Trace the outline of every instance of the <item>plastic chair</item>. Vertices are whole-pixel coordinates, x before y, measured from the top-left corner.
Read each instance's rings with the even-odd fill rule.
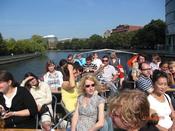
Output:
[[[124,80],[122,85],[122,89],[136,89],[136,82],[134,81]]]

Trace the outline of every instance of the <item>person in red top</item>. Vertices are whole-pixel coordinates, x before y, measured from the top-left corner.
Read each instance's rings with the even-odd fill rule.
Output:
[[[125,75],[124,74],[124,69],[122,65],[120,64],[115,67],[118,69],[118,75],[119,83],[119,87],[122,87],[122,84],[124,80]]]
[[[111,65],[113,65],[118,72],[118,77],[117,78],[119,81],[119,87],[122,87],[122,85],[124,78],[124,69],[122,65],[120,63],[120,59],[117,57],[116,52],[112,52],[110,55],[111,62],[110,60]]]

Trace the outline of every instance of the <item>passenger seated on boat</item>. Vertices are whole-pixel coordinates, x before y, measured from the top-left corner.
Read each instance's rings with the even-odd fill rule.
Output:
[[[76,56],[76,60],[75,58],[74,62],[77,62],[81,65],[79,66],[83,66],[86,62],[86,60],[83,56],[82,58],[82,54],[77,54]]]
[[[63,75],[63,81],[69,81],[70,76],[68,68],[68,64],[72,65],[74,69],[75,71],[76,69],[75,74],[77,71],[78,75],[76,77],[76,81],[78,81],[80,79],[79,76],[80,78],[83,72],[83,67],[81,66],[80,65],[78,62],[73,63],[69,63],[66,59],[61,59],[59,63],[59,67],[58,65],[57,70],[61,71],[61,72]]]
[[[52,97],[51,90],[48,84],[44,82],[39,80],[38,77],[33,74],[34,73],[29,72],[25,74],[24,79],[21,84],[21,86],[25,87],[26,88],[30,91],[36,102],[37,103],[38,111],[39,113],[41,110],[42,106],[47,105],[47,106],[49,109],[49,111],[45,112],[42,114],[41,115],[41,126],[44,130],[49,131],[50,131],[52,123],[51,120],[51,116],[53,115],[52,104],[51,106],[52,102]]]
[[[62,59],[59,61],[59,65],[57,66],[57,70],[59,70],[63,75],[63,81],[68,81],[69,79],[69,71],[67,67],[68,64],[70,64],[66,59]]]
[[[137,81],[136,80],[137,87],[139,90],[144,91],[144,92],[149,94],[153,92],[153,87],[151,78],[152,72],[151,68],[149,63],[145,62],[141,63],[139,66],[139,70],[140,68],[141,73]]]
[[[153,54],[152,56],[152,60],[150,64],[150,65],[152,69],[152,71],[160,69],[159,68],[159,66],[161,62],[161,57],[157,54]]]
[[[97,67],[98,70],[102,64],[102,62],[100,58],[98,57],[98,53],[96,52],[95,51],[92,55],[92,60],[93,58],[92,63],[95,64]]]
[[[78,95],[77,88],[77,83],[76,81],[79,75],[81,74],[77,65],[67,64],[66,68],[67,68],[69,75],[68,80],[64,80],[63,82],[61,91],[62,95],[62,101],[64,104],[66,109],[70,112],[74,111],[75,109],[76,104]]]
[[[125,90],[121,92],[120,92],[119,96],[113,97],[109,104],[109,116],[110,114],[109,121],[110,119],[109,123],[108,121],[109,125],[112,121],[113,127],[117,128],[117,130],[122,131],[120,130],[126,131],[124,130],[131,131],[139,131],[147,122],[150,117],[150,114],[149,103],[145,94],[145,93],[138,90]],[[109,126],[111,128],[110,124]],[[156,130],[155,130],[153,131],[158,131]],[[110,130],[111,131],[114,129]]]
[[[170,61],[169,64],[169,69],[172,75],[172,78],[174,81],[172,84],[175,84],[175,60],[174,61]]]
[[[99,83],[96,78],[90,75],[86,75],[81,79],[78,90],[80,95],[78,99],[76,109],[73,115],[71,129],[73,131],[95,131],[100,129],[104,124],[104,105],[105,101],[102,97],[98,96],[96,92],[100,86]]]
[[[124,76],[125,78],[124,73],[124,69],[120,62],[120,58],[117,57],[116,52],[112,52],[110,55],[110,64],[115,67],[115,68],[118,72],[118,82],[119,80],[118,84],[120,84],[117,86],[121,88],[122,86],[123,80],[124,82]]]
[[[44,82],[46,82],[49,86],[50,87],[52,92],[54,93],[58,93],[59,90],[60,92],[63,81],[63,76],[61,72],[56,70],[56,66],[52,60],[49,60],[46,64],[46,74],[42,77],[44,78]]]
[[[165,93],[167,91],[168,87],[168,78],[166,73],[162,71],[158,70],[155,70],[153,74],[153,78],[152,79],[153,81],[153,85],[154,89],[152,93],[148,96],[148,100],[150,103],[150,108],[152,113],[157,113],[160,119],[159,120],[157,127],[161,130],[169,130],[173,124],[173,120],[175,120],[175,111],[174,111],[170,97]]]
[[[143,54],[139,54],[135,57],[137,58],[132,61],[134,62],[131,62],[132,67],[130,68],[132,68],[131,71],[131,79],[135,81],[137,81],[139,76],[140,76],[140,72],[139,65],[144,62],[146,61],[146,56]]]
[[[2,117],[4,119],[5,123],[5,128],[35,128],[36,126],[36,121],[35,117],[37,113],[37,106],[33,97],[29,91],[26,88],[20,87],[19,86],[15,81],[11,73],[6,71],[0,71],[0,105],[1,109],[3,106],[3,110],[5,110],[5,112]]]
[[[120,58],[117,57],[116,52],[111,52],[110,57],[110,64],[114,66],[115,67],[120,64]]]
[[[83,73],[92,73],[92,74],[97,70],[97,66],[96,65],[92,63],[92,59],[91,56],[88,56],[86,59],[86,64],[83,65]]]
[[[68,62],[73,64],[74,62],[74,58],[72,54],[70,54],[67,56],[67,60],[66,58],[67,62]]]
[[[119,84],[117,84],[116,85],[114,84],[119,81],[117,81],[118,76],[118,72],[115,70],[114,66],[110,65],[109,64],[109,57],[105,55],[102,60],[103,64],[99,69],[97,72],[99,72],[98,77],[97,75],[98,79],[102,82],[100,83],[107,84],[108,84],[108,86],[111,91],[111,96],[115,95],[118,91],[117,87],[115,86]]]
[[[162,61],[159,66],[159,69],[167,74],[168,78],[168,84],[171,88],[171,85],[174,85],[175,84],[173,76],[169,69],[169,62],[167,61]]]

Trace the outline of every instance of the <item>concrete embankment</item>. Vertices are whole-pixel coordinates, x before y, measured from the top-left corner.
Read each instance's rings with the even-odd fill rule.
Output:
[[[30,54],[18,55],[10,56],[6,56],[0,57],[0,65],[5,64],[11,63],[19,61],[23,61],[24,60],[33,58],[42,55],[39,53],[34,53]]]

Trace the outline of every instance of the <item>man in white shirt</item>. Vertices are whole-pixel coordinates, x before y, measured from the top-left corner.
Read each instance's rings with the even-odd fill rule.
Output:
[[[116,80],[118,72],[117,74],[117,70],[116,72],[115,67],[111,65],[109,65],[109,57],[105,55],[105,57],[104,55],[102,60],[103,64],[103,68],[102,77],[106,80],[104,81],[110,82],[114,82]]]
[[[110,92],[110,96],[112,96],[116,94],[118,90],[115,84],[113,83],[115,83],[117,78],[118,78],[118,73],[112,65],[109,65],[109,58],[106,54],[104,57],[103,55],[102,62],[103,63],[99,70],[101,70],[101,75],[102,79],[101,77],[102,82],[104,82],[107,86],[108,87],[109,87],[111,91]]]

